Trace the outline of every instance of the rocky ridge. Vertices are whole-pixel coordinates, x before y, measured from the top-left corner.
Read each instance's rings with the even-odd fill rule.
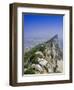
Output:
[[[44,74],[49,73],[47,74],[52,73],[62,73],[63,71],[63,53],[60,47],[59,48],[59,44],[58,41],[59,43],[58,36],[59,35],[56,35],[49,40],[41,44],[36,45],[36,46],[29,51],[25,53],[24,58],[24,74]]]

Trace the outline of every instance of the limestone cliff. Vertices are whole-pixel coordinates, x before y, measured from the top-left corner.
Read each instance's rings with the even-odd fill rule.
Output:
[[[53,73],[62,73],[63,71],[63,53],[60,47],[59,46],[59,42],[58,35],[56,35],[49,40],[45,42],[44,42],[41,44],[36,45],[36,46],[29,51],[25,53],[24,58],[24,74],[38,74]]]

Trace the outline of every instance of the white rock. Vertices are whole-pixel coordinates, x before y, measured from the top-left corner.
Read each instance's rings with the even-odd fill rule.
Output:
[[[50,68],[48,68],[48,73],[52,73],[54,71]]]
[[[48,63],[47,60],[46,60],[42,58],[38,58],[38,61],[40,65],[44,66]]]
[[[41,51],[37,51],[35,54],[37,55],[38,54],[42,56],[44,56],[42,52]]]
[[[58,65],[57,71],[62,72],[63,72],[63,60],[58,60],[57,63],[57,67]]]
[[[42,67],[38,64],[32,64],[32,67],[41,72],[43,71]]]

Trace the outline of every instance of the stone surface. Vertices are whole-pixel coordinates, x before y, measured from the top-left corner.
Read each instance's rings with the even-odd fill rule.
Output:
[[[60,47],[59,46],[59,42],[58,37],[56,34],[55,36],[46,42],[43,43],[38,45],[33,48],[28,52],[27,53],[26,55],[30,55],[28,57],[23,60],[27,59],[26,60],[26,62],[23,63],[26,63],[27,62],[27,67],[28,65],[27,70],[29,66],[29,70],[31,67],[36,74],[49,73],[47,74],[52,73],[58,73],[56,72],[62,73],[63,71],[63,53]],[[24,75],[25,73],[27,71],[24,71]],[[29,72],[28,74],[30,74]]]

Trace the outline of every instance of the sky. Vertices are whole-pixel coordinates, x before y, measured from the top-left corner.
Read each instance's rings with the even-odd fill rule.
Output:
[[[27,14],[25,15],[24,13],[24,33],[25,37],[49,37],[49,38],[55,35],[56,34],[58,34],[60,38],[62,38],[63,30],[63,16],[61,15],[47,15],[33,14]]]
[[[42,39],[40,38],[45,39],[49,39],[53,37],[54,35],[58,34],[58,36],[61,40],[63,37],[63,15],[50,15],[52,14],[47,15],[35,14],[30,13],[26,14],[23,14],[24,28],[24,38],[27,39],[34,39],[38,38]]]

